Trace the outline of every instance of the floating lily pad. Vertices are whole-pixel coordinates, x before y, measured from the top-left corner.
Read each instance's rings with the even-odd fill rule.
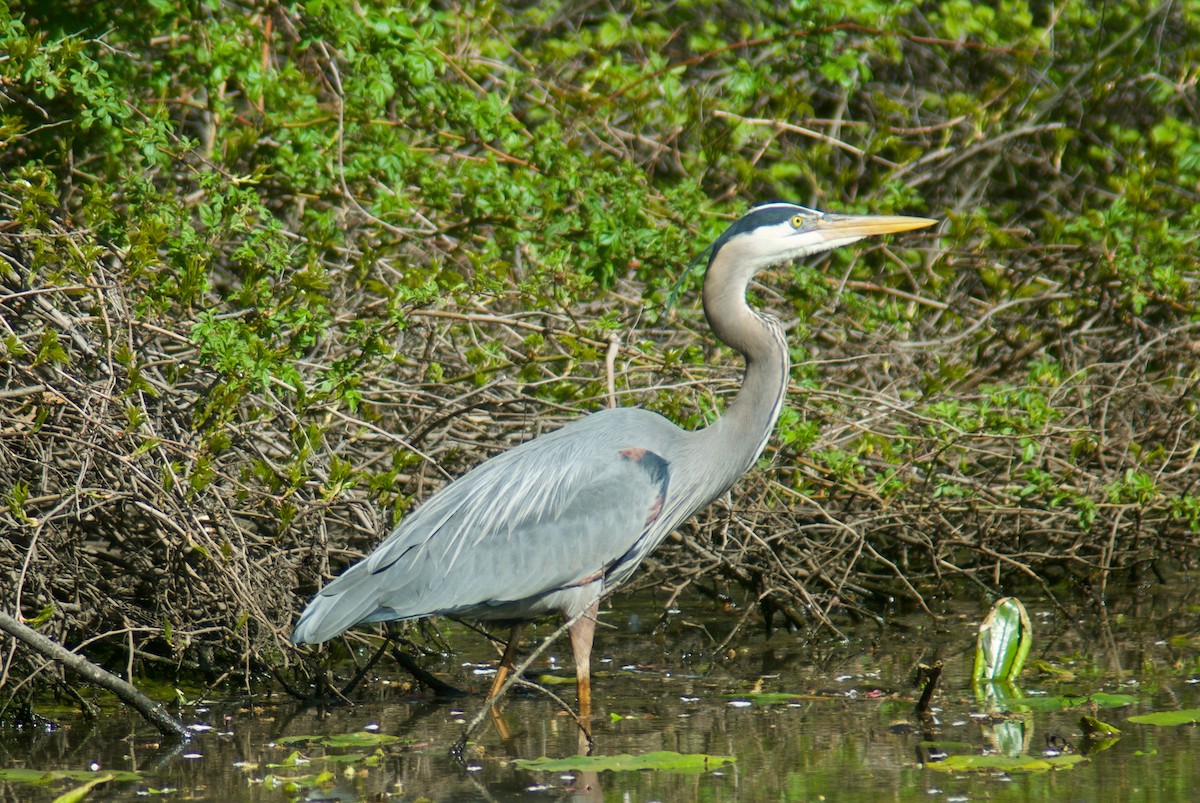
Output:
[[[273,790],[281,789],[293,793],[309,788],[326,785],[336,781],[336,777],[332,772],[324,771],[319,773],[290,777],[269,774],[264,777],[262,784],[263,788]]]
[[[40,784],[47,784],[63,780],[68,780],[76,782],[86,782],[96,778],[98,773],[88,770],[41,770],[25,768],[15,768],[11,769],[0,769],[0,781],[7,781],[15,783]],[[141,773],[130,771],[107,771],[105,775],[109,781],[128,782],[141,780]]]
[[[1022,706],[1029,709],[1038,710],[1061,710],[1093,705],[1099,708],[1116,708],[1126,706],[1137,702],[1137,696],[1123,694],[1097,693],[1089,695],[1064,695],[1029,697],[1016,698],[1008,701],[1009,706]]]
[[[538,683],[544,686],[557,686],[576,685],[577,679],[573,676],[568,677],[560,675],[542,674],[536,677]]]
[[[302,756],[299,751],[294,751],[286,758],[281,762],[265,764],[269,768],[292,768],[309,763],[307,759]]]
[[[0,781],[9,781],[19,783],[35,784],[40,783],[48,783],[57,779],[56,775],[51,771],[38,770],[34,769],[14,768],[16,769],[0,769]]]
[[[1186,709],[1184,710],[1155,712],[1148,714],[1132,716],[1127,719],[1130,723],[1160,726],[1170,726],[1191,725],[1200,723],[1200,709]]]
[[[989,755],[985,756],[975,755],[958,755],[950,756],[943,760],[925,764],[926,768],[945,772],[979,771],[1028,772],[1043,772],[1055,769],[1068,769],[1085,760],[1083,756],[1071,754],[1051,757]]]
[[[402,741],[401,737],[385,734],[362,731],[352,733],[332,735],[322,742],[325,746],[342,748],[357,747],[374,747],[396,743]]]
[[[736,759],[730,756],[718,756],[699,754],[682,754],[670,751],[660,751],[634,756],[626,754],[611,756],[577,756],[561,759],[543,757],[532,760],[517,759],[512,763],[520,769],[546,772],[581,771],[619,771],[656,770],[690,774],[707,772],[734,763]]]
[[[1073,681],[1077,677],[1076,673],[1070,670],[1056,665],[1044,660],[1034,660],[1030,665],[1041,673],[1054,678],[1065,681]]]
[[[278,745],[312,744],[337,748],[371,748],[403,741],[401,737],[385,734],[362,731],[328,736],[306,735],[287,737],[276,740]]]
[[[333,754],[312,758],[311,760],[317,762],[324,762],[336,764],[344,764],[361,763],[367,766],[377,766],[383,757],[382,751],[376,751],[372,753],[355,753]]]

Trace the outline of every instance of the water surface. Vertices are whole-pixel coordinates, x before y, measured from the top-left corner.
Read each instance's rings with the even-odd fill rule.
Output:
[[[1153,727],[1126,722],[1133,713],[1200,707],[1196,617],[1185,593],[1163,592],[1128,596],[1096,617],[1070,621],[1048,603],[1026,599],[1037,630],[1033,654],[1071,675],[1025,673],[1020,690],[1027,695],[1119,693],[1133,696],[1131,705],[1105,709],[1035,710],[1016,717],[989,716],[969,684],[974,627],[985,606],[966,600],[936,620],[923,613],[894,614],[887,623],[846,630],[847,638],[744,632],[721,655],[712,654],[741,614],[694,598],[662,622],[661,598],[618,596],[602,619],[613,627],[597,631],[594,733],[597,754],[640,754],[663,750],[735,757],[734,764],[697,774],[666,772],[532,772],[514,768],[512,758],[569,757],[581,751],[580,731],[556,703],[539,694],[518,693],[503,705],[503,726],[489,720],[473,737],[461,762],[448,751],[482,702],[479,696],[448,703],[405,691],[406,677],[386,659],[351,707],[324,709],[297,704],[275,692],[248,696],[236,689],[214,690],[211,700],[182,709],[181,717],[199,728],[194,742],[179,749],[162,746],[154,729],[120,709],[96,723],[61,715],[58,731],[0,735],[0,766],[45,769],[141,770],[143,780],[95,786],[87,800],[124,800],[169,789],[166,800],[685,800],[1187,800],[1200,782],[1200,732],[1194,727]],[[1088,753],[1084,760],[1068,769],[1039,772],[943,772],[933,768],[944,755],[1000,752],[1034,756]],[[478,636],[453,627],[447,636],[454,653],[426,665],[452,683],[483,691],[495,652]],[[336,735],[362,731],[397,736],[401,741],[379,748],[334,748],[312,743],[280,744],[290,737]],[[930,720],[915,716],[917,666],[939,661],[945,666]],[[0,800],[51,800],[80,781],[61,780],[41,787],[0,781]],[[1078,727],[1083,712],[1121,728],[1121,738],[1102,752],[1087,744]],[[538,669],[572,678],[565,640],[539,661]],[[788,692],[803,697],[771,705],[753,704],[753,692]],[[340,753],[374,757],[349,763],[327,763],[321,756]],[[314,788],[304,781],[326,769],[334,778]],[[549,687],[573,704],[573,682]],[[532,638],[552,632],[547,623]]]

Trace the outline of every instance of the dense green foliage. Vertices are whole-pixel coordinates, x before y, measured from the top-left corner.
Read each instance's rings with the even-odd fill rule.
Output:
[[[645,404],[690,427],[712,419],[734,388],[738,360],[703,334],[694,281],[673,309],[665,301],[690,260],[748,203],[779,197],[827,209],[925,214],[945,220],[936,232],[853,249],[764,278],[757,300],[795,326],[795,390],[763,469],[686,533],[668,562],[717,592],[744,595],[795,624],[822,619],[833,606],[877,610],[877,594],[927,599],[947,573],[964,573],[993,590],[1014,578],[1085,578],[1100,595],[1109,570],[1194,562],[1200,521],[1196,230],[1200,230],[1200,10],[1192,4],[1060,3],[679,2],[622,8],[585,4],[397,4],[370,0],[0,3],[0,529],[0,599],[69,644],[107,634],[95,645],[224,669],[233,656],[281,666],[295,655],[282,637],[305,596],[442,482],[483,457],[575,414],[610,403]]]

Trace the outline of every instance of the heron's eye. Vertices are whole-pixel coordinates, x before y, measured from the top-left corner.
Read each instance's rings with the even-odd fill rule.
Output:
[[[804,216],[798,214],[793,216],[790,222],[793,228],[799,229],[803,227],[805,220]]]

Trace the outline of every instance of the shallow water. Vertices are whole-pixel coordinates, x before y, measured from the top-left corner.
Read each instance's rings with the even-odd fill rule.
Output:
[[[210,800],[464,800],[549,799],[663,801],[906,799],[939,800],[1187,800],[1200,782],[1200,730],[1194,727],[1154,727],[1126,722],[1133,713],[1200,707],[1195,609],[1183,593],[1164,591],[1128,597],[1105,611],[1108,621],[1065,621],[1047,604],[1026,598],[1037,634],[1031,661],[1044,658],[1076,675],[1068,681],[1027,669],[1021,686],[1025,696],[1116,692],[1133,695],[1136,702],[1119,708],[1034,711],[1006,722],[984,717],[969,682],[975,622],[985,611],[968,601],[937,620],[914,612],[849,632],[846,640],[743,633],[715,663],[709,655],[741,615],[692,599],[661,625],[661,602],[650,595],[617,598],[601,619],[614,627],[598,631],[593,729],[597,754],[641,754],[662,750],[736,757],[736,763],[694,775],[670,772],[536,772],[514,768],[511,758],[568,757],[580,752],[579,730],[555,703],[540,695],[520,692],[502,706],[507,736],[490,719],[475,734],[461,763],[448,752],[482,701],[477,696],[449,703],[401,693],[401,673],[384,660],[372,682],[355,694],[359,705],[328,710],[300,706],[276,693],[248,698],[231,691],[227,700],[184,708],[181,717],[201,727],[193,743],[181,748],[160,747],[156,731],[121,710],[94,724],[65,716],[54,732],[0,733],[0,768],[142,770],[142,781],[99,784],[87,800],[123,800],[165,789],[176,790],[161,799]],[[1070,768],[1043,772],[943,772],[934,768],[942,754],[978,754],[1001,747],[1033,757],[1064,750],[1069,756],[1089,749],[1079,730],[1080,713],[1089,713],[1123,730],[1119,741]],[[428,667],[457,685],[484,690],[492,651],[477,635],[455,630],[448,635],[455,654]],[[309,743],[280,745],[287,737],[333,735],[364,731],[401,737],[370,760],[334,765],[319,758],[328,753],[372,755],[376,748],[332,748]],[[945,666],[931,722],[914,715],[916,665],[938,660]],[[41,787],[0,781],[0,800],[49,800],[82,781],[60,780]],[[773,705],[746,704],[751,691],[794,693],[804,697]],[[565,641],[539,663],[539,669],[570,669]],[[334,777],[321,785],[281,786],[289,778],[310,779],[324,769]],[[573,704],[573,682],[550,688]],[[545,624],[533,638],[552,632]]]

